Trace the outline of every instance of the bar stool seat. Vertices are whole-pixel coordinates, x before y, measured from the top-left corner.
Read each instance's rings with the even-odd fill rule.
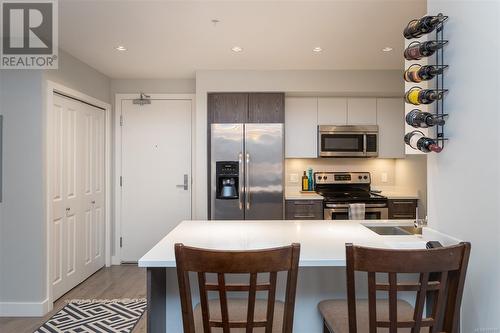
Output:
[[[247,319],[247,315],[248,301],[245,299],[234,299],[228,298],[228,308],[229,320],[233,322],[245,322]],[[274,333],[281,333],[283,325],[284,303],[281,301],[275,301],[272,331]],[[254,321],[266,321],[267,305],[267,300],[259,299],[255,299]],[[210,316],[210,320],[218,321],[222,321],[221,310],[219,299],[208,300]],[[201,304],[197,304],[194,309],[195,333],[203,333],[203,324]],[[242,333],[246,332],[246,328],[232,328],[230,333]],[[265,328],[254,328],[254,333],[264,333]],[[222,328],[212,328],[212,333],[222,333]]]
[[[347,300],[324,300],[318,304],[318,308],[323,318],[325,323],[332,333],[347,333],[349,332]],[[357,300],[356,305],[358,332],[369,332],[369,316],[368,318],[369,305],[368,300]],[[414,313],[414,308],[407,302],[403,300],[397,300],[398,320],[401,321],[412,320]],[[387,321],[389,318],[389,307],[388,300],[377,300],[377,319]],[[410,333],[412,329],[408,328],[400,328],[397,333]],[[379,328],[376,333],[384,333],[389,332],[389,328]],[[422,329],[422,333],[427,330]]]

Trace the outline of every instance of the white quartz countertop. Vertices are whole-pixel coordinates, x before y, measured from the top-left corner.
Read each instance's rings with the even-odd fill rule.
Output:
[[[372,247],[401,249],[424,248],[427,241],[424,227],[424,236],[415,235],[393,236],[382,236],[365,227],[365,225],[412,225],[413,221],[409,220],[388,220],[334,221],[319,220],[311,221],[285,220],[281,221],[185,221],[181,223],[139,260],[139,267],[175,267],[174,243],[181,243],[190,246],[212,249],[231,250],[245,250],[277,247],[291,244],[295,242],[301,244],[301,251],[299,265],[303,267],[336,266],[345,266],[345,243],[353,243],[359,245]]]
[[[416,190],[402,187],[390,186],[375,186],[371,189],[377,191],[377,190],[381,191],[381,195],[385,196],[389,199],[395,200],[400,199],[404,200],[405,199],[419,199],[419,195]]]
[[[380,194],[384,196],[391,200],[396,200],[400,199],[402,200],[407,199],[411,199],[418,200],[419,198],[420,197],[416,194],[407,193],[401,192],[392,192],[384,191],[381,193]]]
[[[290,191],[286,191],[285,194],[285,200],[324,200],[323,196],[320,195],[315,192],[310,192]]]

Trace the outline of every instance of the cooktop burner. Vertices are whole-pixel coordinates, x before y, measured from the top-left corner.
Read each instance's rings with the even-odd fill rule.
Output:
[[[354,203],[355,202],[366,202],[364,203],[372,202],[387,203],[387,197],[378,194],[372,193],[370,189],[371,178],[369,173],[365,172],[319,172],[314,174],[316,185],[316,192],[325,198],[325,203],[340,202]]]

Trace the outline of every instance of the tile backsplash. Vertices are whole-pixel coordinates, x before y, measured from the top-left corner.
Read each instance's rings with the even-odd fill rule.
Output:
[[[371,172],[372,186],[395,186],[396,159],[372,159],[338,158],[319,158],[317,159],[285,159],[285,170],[286,178],[285,183],[287,187],[300,187],[300,183],[303,171],[310,167],[313,168],[314,172],[328,171],[345,172],[349,171],[354,172]]]

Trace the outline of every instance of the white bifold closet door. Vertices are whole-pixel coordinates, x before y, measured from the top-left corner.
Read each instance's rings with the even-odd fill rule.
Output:
[[[51,235],[49,248],[51,249],[50,257],[53,301],[74,287],[103,266],[105,262],[104,246],[105,236],[104,209],[105,195],[105,111],[75,100],[54,94],[53,106],[49,114],[49,185]]]

